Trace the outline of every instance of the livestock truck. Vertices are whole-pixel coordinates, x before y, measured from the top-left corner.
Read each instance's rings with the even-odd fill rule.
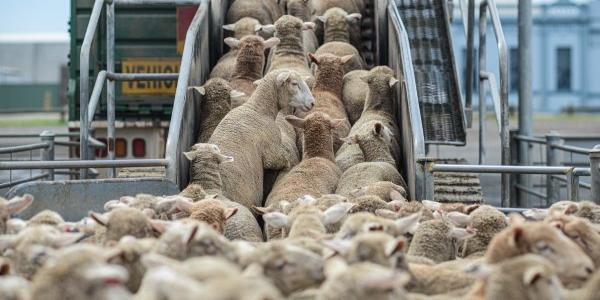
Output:
[[[80,171],[78,180],[33,182],[13,187],[8,196],[27,192],[36,195],[53,195],[52,200],[35,202],[31,213],[49,207],[70,219],[78,219],[90,210],[101,210],[103,202],[125,195],[140,193],[168,194],[176,192],[187,185],[189,174],[189,163],[182,154],[194,144],[198,135],[199,104],[202,96],[192,92],[190,87],[202,85],[208,78],[209,72],[223,53],[224,21],[231,0],[71,0],[69,75],[69,130],[78,133],[79,148],[71,150],[72,161],[65,162],[46,162],[28,165],[46,170],[65,168]],[[427,169],[436,160],[427,159],[426,148],[434,144],[464,146],[466,142],[466,129],[470,119],[470,91],[465,91],[468,99],[464,105],[453,50],[449,6],[447,0],[366,0],[366,13],[363,17],[362,40],[363,54],[369,64],[391,66],[400,81],[394,94],[394,116],[401,131],[400,144],[402,159],[398,161],[398,167],[407,182],[409,198],[417,200],[434,198],[433,182],[437,183],[435,198],[455,200],[459,194],[461,201],[474,202],[481,201],[481,192],[477,176],[461,174],[434,176]],[[500,93],[502,136],[507,136],[506,95]],[[134,173],[134,178],[120,178],[119,174],[143,167],[155,168],[148,174]],[[90,168],[109,170],[103,178],[89,179]],[[91,136],[105,143],[105,148],[91,147]],[[503,137],[503,163],[507,163],[505,153],[508,146]],[[485,3],[493,13],[496,5],[490,1]],[[505,77],[502,73],[500,82],[504,85]],[[503,180],[503,192],[507,182],[506,176]],[[449,185],[453,188],[438,189]]]

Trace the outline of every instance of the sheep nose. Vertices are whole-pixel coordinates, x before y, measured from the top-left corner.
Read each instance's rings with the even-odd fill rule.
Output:
[[[310,104],[311,109],[314,108],[315,104],[313,100]]]
[[[585,270],[588,275],[591,275],[593,273],[593,269],[590,267],[585,267]]]

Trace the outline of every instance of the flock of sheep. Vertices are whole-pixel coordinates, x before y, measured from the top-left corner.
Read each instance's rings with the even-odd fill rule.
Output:
[[[399,134],[392,112],[392,94],[398,82],[390,68],[382,66],[367,71],[361,53],[360,22],[367,8],[361,0],[235,0],[231,6],[224,29],[234,32],[225,42],[231,49],[214,68],[210,81],[194,90],[202,96],[201,129],[197,144],[183,154],[191,161],[190,184],[178,195],[165,196],[137,195],[106,202],[104,213],[93,213],[78,222],[66,222],[54,211],[42,211],[27,221],[11,217],[35,201],[29,194],[0,202],[0,299],[290,299],[600,299],[600,274],[594,267],[600,264],[600,206],[590,202],[558,202],[548,209],[507,216],[491,206],[407,201],[405,182],[396,167],[400,154],[397,138]]]

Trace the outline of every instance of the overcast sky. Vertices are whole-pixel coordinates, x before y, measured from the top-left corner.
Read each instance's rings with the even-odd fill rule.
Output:
[[[68,30],[69,10],[70,0],[0,0],[0,34],[53,34],[62,33],[67,34]]]

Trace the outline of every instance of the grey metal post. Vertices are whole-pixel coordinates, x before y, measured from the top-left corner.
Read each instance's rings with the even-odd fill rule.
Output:
[[[55,139],[55,135],[53,132],[45,130],[40,134],[40,138],[42,142],[48,143],[48,147],[42,149],[41,154],[41,160],[44,161],[53,161],[55,157],[55,145],[54,141]],[[50,181],[54,180],[54,169],[48,169],[47,175],[48,174],[47,180],[51,180]]]
[[[419,158],[418,163],[421,170],[424,175],[424,184],[422,194],[424,200],[434,200],[434,187],[435,189],[434,180],[434,176],[432,172],[432,168],[435,161],[435,159],[430,157]]]
[[[560,162],[559,151],[552,146],[563,142],[559,135],[555,132],[550,132],[546,137],[547,144],[546,145],[546,166],[559,166]],[[560,196],[560,188],[555,182],[555,181],[549,174],[546,178],[547,202],[546,204],[549,205],[558,201]]]
[[[573,173],[574,169],[574,167],[571,171],[566,174],[567,184],[567,196],[568,200],[573,201],[578,201],[579,199],[578,193],[579,191],[579,177]]]
[[[591,181],[591,188],[592,199],[595,203],[600,204],[600,145],[596,145],[589,155],[590,159]]]
[[[519,183],[520,176],[511,176],[511,181],[510,188],[511,186],[510,203],[510,207],[523,207],[523,202],[521,196],[522,196],[520,191],[517,187]],[[510,134],[511,146],[510,150],[511,152],[511,165],[518,165],[518,159],[519,161],[518,153],[519,141],[514,137],[519,134],[518,130],[512,129],[514,130],[510,130]]]
[[[486,109],[486,97],[485,80],[482,74],[485,70],[486,62],[486,42],[487,20],[487,16],[484,9],[480,10],[479,43],[479,70],[478,74],[479,80],[479,128],[479,163],[480,165],[485,163],[485,127]]]
[[[115,160],[115,85],[115,81],[109,79],[107,83],[107,151],[109,160]],[[114,73],[115,67],[115,12],[114,3],[107,3],[106,17],[107,25],[107,34],[106,38],[107,48],[107,73]],[[113,179],[116,175],[116,169],[111,167],[108,171],[108,177]]]
[[[80,68],[80,124],[80,159],[85,160],[89,158],[88,138],[89,136],[89,121],[87,113],[89,98],[89,80],[90,64],[89,60],[90,56],[91,45],[93,41],[98,22],[105,0],[95,0],[91,15],[90,16],[88,27],[87,26],[81,49],[79,64]],[[87,169],[84,168],[80,170],[80,178],[84,180],[87,176]]]
[[[520,0],[518,8],[519,42],[519,126],[519,134],[523,136],[531,136],[533,119],[532,108],[532,49],[531,45],[532,33],[532,9],[531,0]],[[519,156],[518,163],[521,165],[531,165],[531,149],[529,143],[522,142],[519,146]],[[518,183],[529,188],[529,176],[522,175],[518,175]],[[526,202],[528,195],[525,193],[520,193],[519,197]]]
[[[467,21],[468,25],[467,30],[467,54],[466,68],[467,72],[466,77],[466,88],[465,111],[467,124],[467,128],[472,128],[472,119],[473,113],[472,108],[473,88],[473,82],[474,78],[473,74],[474,60],[474,33],[475,11],[475,7],[474,0],[469,0],[468,5],[468,14]]]

